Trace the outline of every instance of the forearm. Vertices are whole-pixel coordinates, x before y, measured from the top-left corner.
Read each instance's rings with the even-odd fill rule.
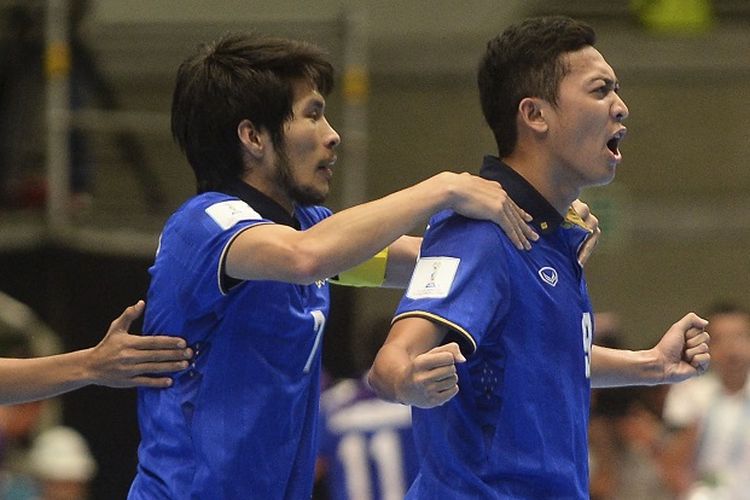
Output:
[[[88,367],[87,349],[68,353],[44,357],[22,359],[0,358],[0,404],[14,404],[52,397],[86,386],[93,382]]]
[[[635,351],[619,349],[613,349],[595,345],[592,350],[591,373],[591,383],[593,388],[626,386],[631,385],[655,385],[663,382],[665,376],[663,360],[659,357],[653,349]]]
[[[426,221],[433,213],[450,207],[453,201],[452,196],[451,177],[458,174],[444,173],[428,179],[418,184],[374,201],[344,210],[322,221],[302,233],[299,247],[307,250],[317,262],[314,274],[316,279],[321,279],[358,265],[414,228],[417,223]],[[404,281],[399,270],[392,281],[396,287]]]
[[[398,395],[402,392],[400,388],[403,384],[406,378],[406,367],[411,364],[411,360],[406,352],[401,348],[386,344],[380,350],[368,374],[368,382],[377,395],[382,399],[394,402],[402,402]]]
[[[390,245],[389,250],[385,279],[383,286],[391,288],[406,288],[411,278],[416,262],[422,239],[421,237],[403,236]]]

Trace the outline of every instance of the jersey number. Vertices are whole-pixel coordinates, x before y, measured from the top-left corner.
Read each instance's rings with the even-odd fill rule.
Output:
[[[309,372],[316,353],[319,348],[322,335],[325,326],[326,318],[322,311],[318,310],[314,310],[310,313],[312,316],[314,321],[313,326],[315,333],[315,338],[314,343],[303,370],[305,374]]]
[[[592,351],[593,329],[593,324],[590,312],[583,313],[581,324],[582,328],[582,335],[584,355],[585,373],[586,378],[589,379],[591,374],[591,357]]]
[[[369,459],[373,459],[379,479],[380,498],[384,500],[398,500],[403,499],[405,492],[405,486],[401,450],[401,443],[397,432],[390,430],[382,430],[375,433],[369,441],[369,447],[365,436],[358,433],[350,433],[342,439],[337,451],[339,459],[343,463],[349,498],[361,500],[371,500],[373,496],[370,473]]]

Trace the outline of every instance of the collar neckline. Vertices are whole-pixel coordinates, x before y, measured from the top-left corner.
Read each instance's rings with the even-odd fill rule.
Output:
[[[542,233],[554,232],[564,222],[564,218],[529,182],[507,164],[495,156],[487,155],[484,159],[480,172],[481,177],[499,182],[514,202],[533,217],[532,225],[537,226]]]
[[[235,196],[245,202],[249,205],[264,218],[268,219],[276,223],[292,227],[299,230],[301,226],[299,221],[294,215],[290,215],[281,205],[260,191],[241,180],[237,179],[233,179],[224,183],[217,191],[228,195]]]

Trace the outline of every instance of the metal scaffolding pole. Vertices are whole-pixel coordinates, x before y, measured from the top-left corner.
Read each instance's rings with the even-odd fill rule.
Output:
[[[358,5],[345,13],[345,31],[343,43],[344,56],[343,61],[343,130],[345,134],[342,146],[347,166],[342,171],[344,179],[342,191],[342,206],[347,207],[361,203],[367,199],[367,101],[369,93],[369,72],[367,64],[367,38],[366,13],[364,5]]]
[[[46,162],[47,168],[47,221],[51,235],[60,234],[69,224],[70,175],[70,149],[69,138],[70,116],[70,86],[69,79],[71,67],[71,59],[68,29],[68,0],[48,0],[47,4],[45,32],[46,36],[45,69],[47,80],[46,110],[47,124]]]

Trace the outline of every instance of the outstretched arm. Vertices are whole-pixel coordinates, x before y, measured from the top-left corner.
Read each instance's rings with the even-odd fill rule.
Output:
[[[455,365],[466,361],[455,342],[439,346],[446,332],[445,328],[424,318],[410,317],[396,321],[391,329],[386,341],[379,351],[368,376],[369,383],[380,398],[423,408],[428,408],[441,405],[455,396],[458,392],[458,379]]]
[[[368,259],[438,211],[450,208],[467,217],[490,220],[500,224],[519,248],[530,248],[529,241],[539,238],[525,222],[530,217],[513,203],[498,183],[467,174],[444,172],[413,186],[376,200],[344,210],[303,231],[297,231],[285,226],[273,224],[255,226],[240,233],[230,246],[225,263],[226,275],[239,279],[266,279],[305,284],[330,277],[355,266]]]
[[[111,325],[103,340],[95,347],[52,356],[22,359],[0,358],[0,404],[13,404],[51,397],[92,384],[121,388],[134,386],[167,387],[171,385],[171,378],[153,375],[161,373],[177,371],[186,368],[192,353],[182,338],[166,336],[145,336],[131,335],[127,331],[133,321],[143,313],[144,302],[140,301],[125,310]]]
[[[422,238],[409,236],[402,236],[389,246],[389,250],[385,280],[382,286],[396,288],[405,288],[409,283],[417,258]],[[588,205],[580,200],[575,200],[572,205],[572,209],[579,215],[585,224],[591,231],[591,235],[587,238],[578,253],[578,259],[583,267],[592,254],[601,235],[598,218],[592,214]],[[519,219],[514,224],[509,216],[505,225],[501,225],[508,236],[512,238],[512,231],[517,228],[522,228],[521,224],[525,224]],[[511,204],[508,209],[513,209]],[[509,197],[508,202],[512,203]]]
[[[634,351],[607,348],[594,345],[592,353],[591,387],[611,387],[631,385],[653,385],[679,382],[705,372],[710,362],[709,341],[709,334],[704,330],[708,322],[693,313],[688,313],[668,329],[656,346],[648,350]]]

